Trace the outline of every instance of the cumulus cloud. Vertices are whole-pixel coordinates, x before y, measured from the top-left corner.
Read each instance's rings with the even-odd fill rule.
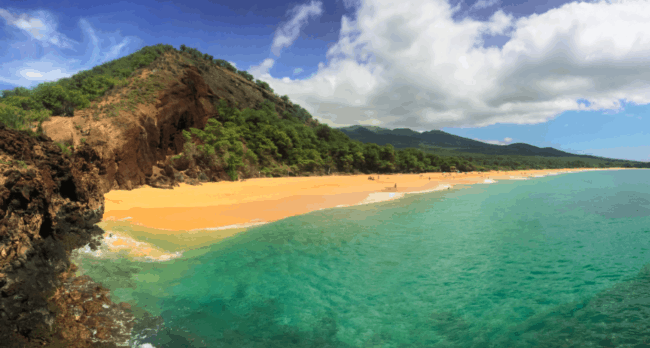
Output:
[[[258,79],[265,81],[269,81],[274,80],[269,73],[269,71],[273,66],[275,62],[272,58],[267,58],[260,64],[256,66],[253,66],[247,71],[252,75]],[[286,81],[288,80],[283,80]]]
[[[57,31],[58,23],[55,15],[47,11],[36,11],[32,13],[16,13],[0,7],[0,15],[5,21],[9,29],[13,29],[18,33],[23,33],[27,35],[28,39],[18,36],[14,38],[10,36],[4,41],[5,45],[4,57],[0,58],[0,81],[8,84],[26,87],[32,87],[40,82],[52,81],[71,76],[80,71],[89,69],[99,64],[118,58],[126,46],[133,42],[134,38],[127,37],[115,44],[115,35],[97,34],[95,30],[86,19],[79,20],[79,26],[89,41],[88,45],[72,40],[65,35]],[[82,59],[70,58],[69,54],[62,55],[59,49],[65,49],[84,52],[89,56]],[[114,44],[104,48],[101,43],[107,39]],[[11,56],[25,57],[17,60]]]
[[[308,4],[305,4],[294,7],[289,12],[291,18],[285,23],[278,28],[275,34],[272,45],[272,53],[279,57],[282,48],[291,46],[298,37],[302,28],[306,25],[309,19],[317,17],[321,15],[323,10],[321,1],[312,1]]]
[[[617,2],[569,3],[544,13],[517,18],[500,10],[484,21],[467,18],[455,21],[452,17],[458,9],[443,0],[361,1],[356,9],[355,18],[343,16],[338,41],[327,52],[327,62],[320,63],[317,71],[307,79],[275,78],[267,74],[264,79],[280,94],[286,94],[324,122],[334,126],[371,123],[389,128],[438,129],[444,127],[480,127],[498,123],[533,124],[549,121],[566,110],[585,110],[620,109],[622,101],[644,104],[650,103],[650,2],[645,0]],[[505,35],[510,39],[501,48],[482,46],[485,34]]]

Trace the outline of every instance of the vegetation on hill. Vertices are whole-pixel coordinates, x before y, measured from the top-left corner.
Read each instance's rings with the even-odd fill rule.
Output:
[[[240,172],[244,177],[324,174],[332,172],[351,173],[377,173],[443,171],[459,170],[468,171],[476,169],[469,161],[456,157],[444,157],[414,149],[396,150],[389,144],[382,146],[370,143],[365,144],[352,140],[339,130],[325,125],[310,127],[289,113],[279,116],[272,101],[265,101],[259,110],[247,109],[241,110],[227,107],[223,99],[217,107],[219,111],[218,118],[209,120],[207,126],[203,130],[194,128],[184,132],[186,143],[183,153],[176,156],[174,160],[184,160],[196,165],[209,167],[216,171],[226,171],[233,181],[238,178]]]
[[[380,145],[391,143],[397,149],[417,149],[429,153],[434,153],[443,157],[456,157],[461,158],[471,163],[478,168],[483,168],[487,170],[561,168],[572,167],[576,168],[631,167],[646,168],[650,167],[649,163],[615,159],[586,155],[576,155],[548,147],[541,148],[526,144],[518,143],[503,146],[490,144],[450,134],[439,130],[435,130],[419,133],[409,129],[386,129],[374,126],[352,126],[338,128],[352,139],[364,142],[376,143]]]
[[[162,86],[159,82],[139,81],[136,76],[139,70],[150,65],[166,52],[180,53],[184,62],[204,68],[226,69],[267,92],[284,106],[279,116],[277,105],[268,99],[253,109],[229,107],[223,98],[216,106],[220,114],[209,121],[204,129],[192,129],[182,132],[186,142],[183,151],[172,160],[224,172],[233,180],[244,177],[325,174],[334,172],[347,173],[377,173],[441,171],[468,171],[477,170],[579,167],[639,166],[639,163],[595,158],[588,159],[584,156],[560,157],[518,156],[516,152],[503,156],[498,153],[485,153],[493,146],[438,131],[424,132],[425,137],[443,139],[440,143],[422,141],[420,133],[407,129],[390,131],[375,127],[356,127],[340,130],[318,123],[304,108],[290,102],[288,96],[277,97],[267,82],[257,80],[248,72],[238,70],[228,62],[183,45],[177,51],[173,46],[161,44],[145,47],[134,53],[57,81],[42,83],[32,89],[20,87],[3,91],[0,100],[0,122],[11,128],[30,132],[33,126],[38,125],[36,135],[42,132],[41,124],[52,116],[74,116],[75,110],[87,108],[97,99],[130,84],[141,94],[138,98],[152,99],[151,92]],[[485,151],[463,152],[452,149],[467,145],[467,141],[483,144]],[[120,105],[132,109],[137,101],[123,100]],[[350,139],[355,133],[365,135],[356,140]],[[472,142],[468,149],[482,149]]]

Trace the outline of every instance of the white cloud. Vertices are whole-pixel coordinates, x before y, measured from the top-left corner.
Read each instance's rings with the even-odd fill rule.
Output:
[[[50,44],[62,48],[72,48],[72,44],[78,44],[75,41],[56,31],[57,26],[56,21],[50,13],[43,11],[37,11],[33,17],[27,14],[15,15],[4,9],[0,8],[0,17],[4,18],[7,24],[23,31],[33,38],[40,41],[44,46],[48,46]]]
[[[343,15],[338,42],[327,51],[327,63],[320,63],[317,71],[309,79],[297,80],[275,78],[269,75],[264,78],[278,94],[286,94],[325,123],[340,126],[379,120],[380,126],[388,128],[403,127],[423,129],[438,129],[444,127],[480,127],[498,123],[531,124],[545,122],[568,110],[620,110],[623,101],[632,101],[638,104],[650,104],[650,3],[646,0],[611,3],[570,3],[544,13],[520,18],[498,11],[485,22],[468,18],[457,21],[451,18],[458,9],[441,0],[366,0],[357,7],[354,19]],[[485,33],[506,35],[511,39],[502,47],[482,47]],[[366,115],[365,111],[375,111],[372,117]]]
[[[272,45],[272,52],[278,57],[282,48],[291,46],[298,37],[302,28],[307,24],[308,19],[320,16],[323,10],[321,1],[312,1],[308,4],[305,4],[294,7],[289,12],[291,18],[285,23],[277,29]]]
[[[358,6],[359,6],[360,2],[359,0],[342,0],[346,9],[352,9]]]
[[[486,26],[485,31],[491,35],[501,35],[505,34],[508,29],[512,27],[514,18],[513,16],[505,13],[500,9],[491,16],[489,21]]]
[[[475,10],[487,8],[498,4],[499,2],[499,0],[479,0],[471,6],[470,10]]]
[[[293,74],[296,75],[301,73],[302,71],[303,73],[303,69],[301,68],[296,68],[293,70]]]
[[[0,80],[4,83],[26,87],[32,87],[42,82],[52,81],[71,76],[80,71],[90,69],[95,66],[119,57],[127,45],[133,42],[134,38],[126,37],[116,44],[115,35],[100,34],[99,36],[87,20],[81,18],[79,25],[89,42],[88,46],[70,39],[63,34],[57,31],[58,24],[55,15],[47,11],[39,11],[19,14],[0,7],[0,15],[9,26],[20,32],[27,34],[29,39],[18,38],[14,39],[8,38],[3,42],[7,48],[5,57],[0,57]],[[70,49],[74,51],[88,52],[90,56],[82,60],[72,58],[68,55],[62,55],[59,49]],[[114,44],[104,48],[100,45],[106,38]],[[17,60],[11,56],[24,57]]]
[[[505,140],[483,140],[476,138],[474,138],[474,140],[484,142],[489,144],[498,145],[507,145],[511,143],[512,142],[512,138],[507,137],[503,139]]]
[[[260,65],[250,67],[248,72],[256,78],[268,82],[274,79],[269,75],[269,70],[274,66],[274,60],[270,58],[266,58]]]

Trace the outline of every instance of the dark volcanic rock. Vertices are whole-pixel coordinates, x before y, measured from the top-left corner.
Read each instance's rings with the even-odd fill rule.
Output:
[[[65,272],[70,270],[69,254],[72,250],[90,244],[92,248],[98,245],[97,238],[104,232],[94,224],[101,220],[104,209],[103,193],[99,185],[98,169],[91,165],[93,150],[85,146],[78,150],[79,155],[69,159],[47,136],[31,137],[24,133],[7,129],[0,123],[0,345],[11,347],[33,347],[56,343],[66,347],[97,346],[111,346],[110,329],[92,329],[103,321],[91,319],[101,313],[88,304],[83,309],[85,330],[75,330],[63,319],[75,302],[67,301],[65,295],[75,278]],[[86,278],[80,281],[98,293],[104,291]],[[114,308],[107,298],[101,298],[101,303]],[[104,335],[103,344],[92,330]],[[100,327],[111,327],[106,318]]]

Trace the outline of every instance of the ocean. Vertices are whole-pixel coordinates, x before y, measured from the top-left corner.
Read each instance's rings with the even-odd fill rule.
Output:
[[[237,235],[216,242],[208,240],[187,250],[174,250],[174,241],[140,231],[138,226],[123,225],[121,231],[181,256],[168,261],[154,262],[106,252],[99,256],[79,251],[74,259],[82,271],[111,290],[112,300],[129,302],[138,320],[132,334],[132,347],[470,347],[650,347],[650,170],[621,170],[584,172],[472,185],[445,191],[409,195],[396,200],[372,204],[322,210],[251,228]]]

